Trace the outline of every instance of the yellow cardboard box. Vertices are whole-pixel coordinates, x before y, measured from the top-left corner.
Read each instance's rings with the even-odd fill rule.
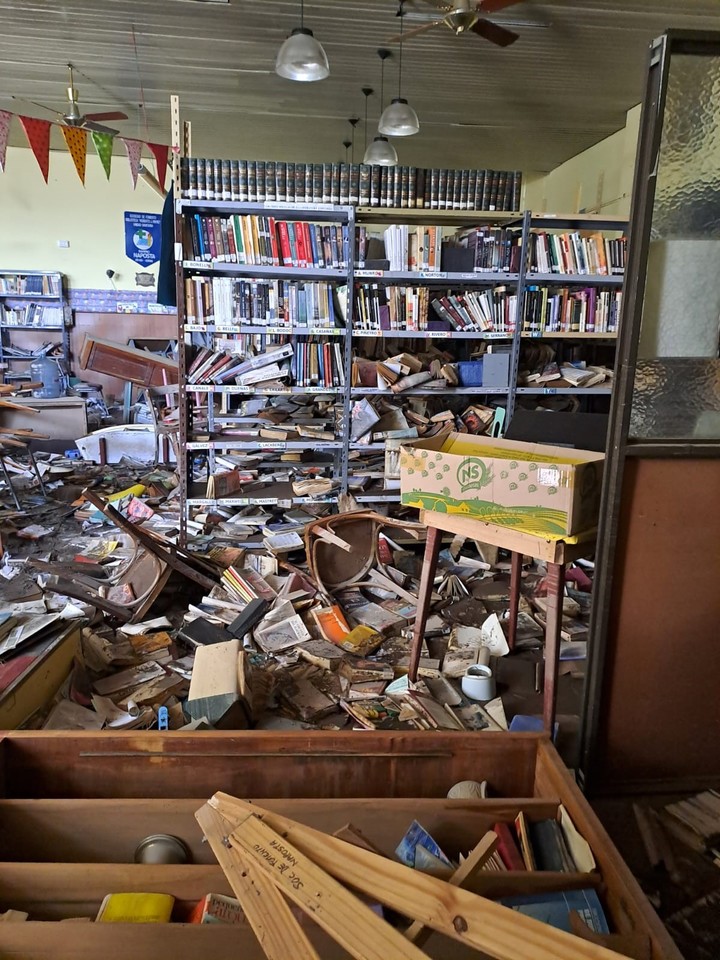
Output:
[[[402,447],[400,458],[401,498],[404,505],[444,513],[459,514],[553,539],[584,532],[597,526],[604,455],[600,453],[561,447],[453,433],[447,436],[409,442]]]

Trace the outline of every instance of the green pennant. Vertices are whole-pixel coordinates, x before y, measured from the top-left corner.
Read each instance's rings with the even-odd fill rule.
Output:
[[[96,151],[100,159],[108,179],[109,179],[112,159],[113,139],[113,135],[99,132],[91,132],[92,140]]]

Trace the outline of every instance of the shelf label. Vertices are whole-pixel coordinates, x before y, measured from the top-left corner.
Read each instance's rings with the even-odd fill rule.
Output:
[[[335,205],[331,203],[313,202],[315,203],[301,203],[289,201],[265,201],[260,205],[265,209],[282,209],[286,208],[292,210],[298,209],[302,210],[331,211],[335,210]]]
[[[286,449],[286,442],[276,441],[265,441],[260,438],[257,444],[253,444],[252,446],[257,446],[263,449],[284,450]]]
[[[431,331],[421,331],[427,333],[430,338],[434,339],[449,339],[453,337],[453,331],[443,331],[433,330]]]
[[[278,498],[249,498],[248,503],[255,505],[274,505],[278,503]]]
[[[557,388],[543,388],[543,393],[547,395],[556,395],[557,393]]]
[[[187,323],[183,326],[186,332],[209,332],[212,328],[205,324],[191,323]]]
[[[204,261],[185,261],[183,265],[185,269],[213,269],[214,263],[211,261]]]
[[[421,279],[447,279],[448,274],[446,272],[430,271],[420,271],[418,275]]]
[[[359,269],[354,271],[354,276],[357,278],[380,278],[384,276],[385,271],[381,270]]]

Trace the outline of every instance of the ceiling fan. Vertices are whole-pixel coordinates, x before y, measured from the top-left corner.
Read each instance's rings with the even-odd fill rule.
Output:
[[[402,40],[407,39],[439,26],[445,25],[457,35],[472,32],[500,47],[507,47],[519,39],[519,35],[485,18],[484,14],[496,13],[521,1],[519,0],[452,0],[446,3],[440,0],[423,0],[442,14],[435,20],[403,33]],[[398,42],[401,38],[399,34],[386,42]],[[402,5],[398,15],[404,16]]]
[[[128,116],[124,112],[116,111],[97,113],[83,114],[80,108],[78,100],[78,90],[74,87],[73,70],[73,65],[68,63],[70,84],[66,89],[69,106],[64,113],[42,104],[32,101],[27,101],[42,109],[61,117],[63,125],[76,128],[80,128],[88,131],[116,135],[119,131],[105,125],[100,121],[108,121],[127,120]],[[14,96],[13,99],[23,99]]]

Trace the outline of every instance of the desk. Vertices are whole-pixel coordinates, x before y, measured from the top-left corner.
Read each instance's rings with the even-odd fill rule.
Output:
[[[547,563],[547,603],[545,645],[545,668],[543,714],[544,728],[551,733],[555,722],[562,608],[566,565],[595,551],[595,531],[572,538],[572,541],[550,540],[510,528],[502,527],[464,516],[427,511],[420,511],[420,519],[428,530],[410,658],[409,679],[415,683],[443,532],[447,532],[490,544],[511,552],[511,571],[508,645],[513,651],[515,642],[523,554]]]

